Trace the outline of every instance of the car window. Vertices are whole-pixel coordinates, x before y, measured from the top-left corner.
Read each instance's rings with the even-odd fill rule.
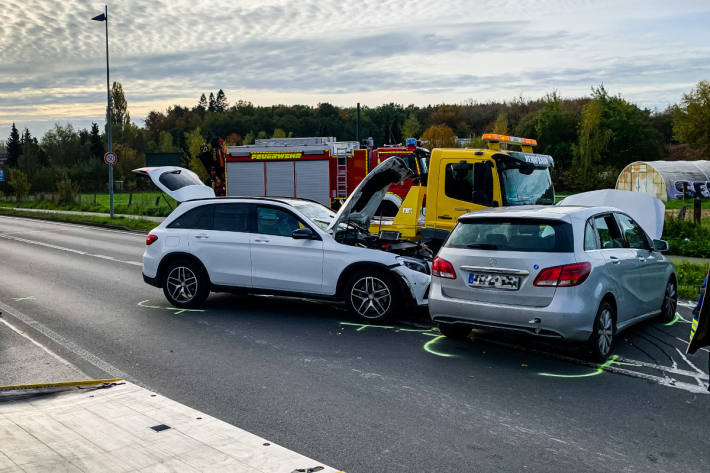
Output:
[[[454,199],[477,204],[489,207],[493,205],[493,184],[492,169],[489,163],[485,162],[473,163],[460,162],[460,163],[447,164],[445,170],[445,182],[444,191],[447,196]]]
[[[600,244],[602,249],[618,248],[622,248],[626,246],[626,241],[622,238],[621,233],[615,219],[611,214],[599,216],[594,218],[594,224],[596,228]]]
[[[213,219],[213,215],[214,205],[202,205],[186,212],[168,225],[168,228],[195,229],[209,230],[212,229]]]
[[[231,203],[229,204],[220,204],[214,205],[214,230],[220,231],[241,232],[249,233],[251,227],[250,222],[253,205],[244,203]]]
[[[281,236],[291,236],[294,231],[305,226],[299,219],[289,212],[285,210],[273,207],[257,206],[257,233]]]
[[[455,227],[446,243],[446,247],[452,247],[504,251],[537,252],[573,252],[572,236],[572,229],[569,223],[554,220],[507,218],[500,217],[498,218],[472,218],[468,220],[463,220]]]
[[[163,184],[167,188],[172,191],[191,185],[205,185],[194,175],[189,173],[185,173],[180,170],[175,170],[162,173],[159,178],[159,182]]]
[[[618,219],[624,236],[630,248],[649,250],[652,249],[646,235],[642,228],[632,219],[626,215],[622,214],[617,214]]]
[[[585,227],[584,238],[584,250],[586,251],[599,249],[599,245],[596,236],[596,232],[592,224],[592,220],[590,218],[586,223]]]

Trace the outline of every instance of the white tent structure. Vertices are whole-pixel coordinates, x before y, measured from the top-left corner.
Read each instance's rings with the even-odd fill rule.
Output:
[[[683,182],[688,183],[688,188],[693,192],[693,182],[710,182],[710,161],[653,161],[649,162],[637,161],[626,166],[621,172],[617,180],[616,189],[647,193],[663,201],[672,200],[683,195]]]

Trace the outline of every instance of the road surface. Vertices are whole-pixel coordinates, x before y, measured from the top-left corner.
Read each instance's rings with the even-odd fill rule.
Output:
[[[680,307],[681,318],[671,325],[649,321],[620,335],[611,361],[602,367],[580,363],[574,350],[478,333],[469,341],[449,341],[420,318],[383,327],[360,325],[336,305],[290,299],[212,294],[201,312],[170,309],[160,290],[142,283],[140,262],[146,236],[134,233],[0,216],[0,312],[93,377],[120,376],[346,472],[551,471],[710,471],[708,420],[710,416],[710,396],[706,390],[708,352],[685,357],[684,350],[689,332],[690,309]]]

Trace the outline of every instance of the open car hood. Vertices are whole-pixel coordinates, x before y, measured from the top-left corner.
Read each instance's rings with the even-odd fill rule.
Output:
[[[368,228],[371,220],[391,185],[413,176],[412,172],[401,158],[395,156],[386,159],[369,173],[354,190],[339,210],[327,229],[331,232],[341,224],[349,221],[353,222],[364,228]]]
[[[148,167],[131,170],[134,173],[144,176],[149,177],[156,186],[162,191],[180,203],[190,200],[215,197],[214,190],[210,187],[205,185],[193,171],[181,167],[173,166],[161,166],[159,167]]]
[[[569,196],[560,201],[557,205],[604,206],[615,207],[633,218],[652,239],[660,239],[663,231],[665,211],[665,206],[660,200],[646,193],[611,189],[606,189],[577,194]]]

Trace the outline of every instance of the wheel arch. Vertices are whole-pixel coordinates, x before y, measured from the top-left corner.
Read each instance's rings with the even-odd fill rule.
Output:
[[[189,253],[183,252],[173,252],[164,256],[159,265],[158,270],[156,275],[156,279],[162,284],[165,268],[171,263],[177,260],[184,259],[188,260],[198,265],[203,272],[206,276],[209,284],[209,274],[205,266],[200,259],[193,255]]]
[[[349,264],[343,271],[342,271],[338,279],[336,287],[336,297],[340,299],[344,296],[345,287],[352,276],[356,271],[370,269],[375,269],[383,272],[389,275],[395,282],[399,290],[401,296],[403,282],[399,276],[389,269],[391,268],[382,263],[367,261],[362,261]]]

